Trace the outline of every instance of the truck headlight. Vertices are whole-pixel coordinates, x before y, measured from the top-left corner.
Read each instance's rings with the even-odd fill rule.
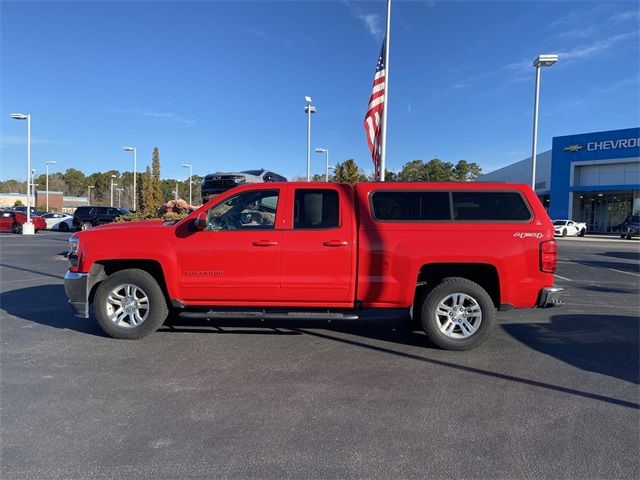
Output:
[[[69,240],[68,260],[71,267],[75,267],[78,266],[79,239],[74,235],[72,235]]]

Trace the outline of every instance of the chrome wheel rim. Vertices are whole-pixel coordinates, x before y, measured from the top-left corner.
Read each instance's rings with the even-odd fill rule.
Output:
[[[476,299],[464,293],[453,293],[443,298],[438,304],[436,309],[435,316],[438,327],[441,332],[448,337],[454,339],[461,339],[468,338],[476,333],[482,322],[482,311],[480,306]]]
[[[122,284],[112,289],[106,300],[106,312],[109,319],[115,326],[123,328],[134,328],[140,326],[147,319],[149,312],[149,300],[147,294],[138,286],[131,284]]]

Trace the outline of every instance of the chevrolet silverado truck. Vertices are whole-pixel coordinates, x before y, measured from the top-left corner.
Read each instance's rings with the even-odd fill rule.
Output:
[[[65,277],[65,289],[71,306],[78,317],[88,318],[91,303],[99,326],[112,338],[139,339],[158,329],[171,313],[183,318],[323,319],[331,321],[356,319],[364,309],[408,309],[433,343],[444,349],[467,350],[485,341],[496,321],[496,311],[559,305],[562,289],[554,286],[557,250],[553,226],[535,193],[526,185],[498,183],[360,183],[356,184],[272,182],[242,185],[225,192],[180,221],[172,223],[158,221],[115,223],[76,233],[70,239],[69,270]]]

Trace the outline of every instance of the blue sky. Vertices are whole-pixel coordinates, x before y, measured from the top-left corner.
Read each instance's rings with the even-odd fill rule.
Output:
[[[303,96],[310,95],[318,109],[312,120],[312,147],[329,147],[331,164],[351,158],[370,173],[372,166],[362,125],[384,28],[385,1],[138,2],[104,1],[64,2],[2,1],[0,5],[2,52],[0,136],[1,179],[25,179],[25,123],[8,119],[11,112],[32,113],[32,164],[41,173],[47,160],[58,161],[52,171],[75,167],[88,174],[102,169],[132,170],[131,155],[119,150],[124,145],[137,145],[139,171],[150,163],[153,146],[160,147],[163,178],[183,178],[187,174],[181,163],[191,163],[196,174],[265,167],[289,177],[306,173],[306,121]],[[462,159],[478,162],[485,172],[529,156],[531,143],[534,72],[531,62],[540,53],[559,53],[559,63],[542,71],[539,152],[550,148],[553,136],[639,126],[640,20],[638,2],[394,1],[392,15],[387,168],[400,169],[408,160],[438,158],[454,162]],[[324,157],[312,153],[312,172],[324,172]]]

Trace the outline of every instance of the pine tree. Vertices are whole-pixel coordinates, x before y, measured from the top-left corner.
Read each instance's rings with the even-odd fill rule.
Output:
[[[140,173],[136,173],[136,206],[137,212],[144,212],[144,192],[143,188],[144,180],[144,175]]]
[[[158,210],[163,203],[162,188],[160,177],[160,160],[158,147],[155,147],[153,151],[151,173],[151,185],[150,204],[154,212]]]
[[[353,184],[357,182],[367,181],[366,177],[358,168],[354,160],[353,159],[349,159],[341,164],[337,163],[334,169],[334,174],[333,181],[340,183],[348,183]]]
[[[151,168],[148,165],[142,179],[142,186],[143,196],[140,210],[143,216],[147,216],[155,213],[153,205],[152,180]]]

